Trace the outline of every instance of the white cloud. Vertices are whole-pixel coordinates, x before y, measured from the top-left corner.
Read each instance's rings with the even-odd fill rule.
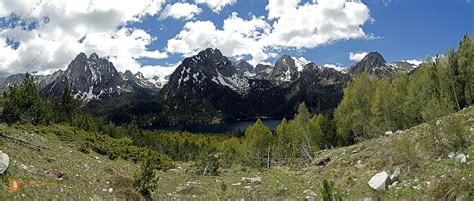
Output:
[[[424,62],[416,59],[412,59],[410,60],[405,60],[405,62],[406,62],[413,65],[417,67],[418,66]]]
[[[349,54],[349,58],[350,60],[359,62],[360,61],[369,53],[367,52],[355,52],[357,53],[350,52]]]
[[[330,64],[324,64],[323,67],[328,68],[332,68],[340,72],[345,72],[346,68],[338,65]]]
[[[214,12],[219,13],[225,6],[234,4],[238,0],[195,0],[196,3],[201,4],[205,4]]]
[[[177,19],[182,19],[180,18],[187,19],[187,20],[191,19],[196,15],[201,13],[202,11],[198,6],[194,4],[184,3],[179,2],[174,4],[169,4],[165,7],[161,13],[160,18],[160,19],[164,19],[170,17]]]
[[[222,29],[217,28],[213,22],[207,21],[188,22],[180,33],[168,41],[167,50],[171,53],[178,53],[187,56],[208,47],[219,48],[227,56],[237,56],[248,55],[252,56],[252,64],[256,64],[269,58],[278,50],[288,48],[302,49],[313,48],[340,40],[358,39],[367,39],[375,36],[366,34],[362,28],[365,23],[372,21],[368,7],[360,1],[332,0],[319,0],[302,4],[297,0],[284,1],[278,0],[269,0],[266,10],[268,11],[268,21],[263,17],[257,17],[253,16],[249,19],[243,19],[234,13],[224,20],[224,25]]]
[[[143,57],[158,59],[167,57],[166,53],[148,49],[147,46],[156,39],[142,29],[128,28],[122,26],[128,23],[141,21],[145,15],[155,15],[160,11],[164,0],[151,0],[135,1],[119,0],[113,2],[97,0],[73,1],[63,0],[37,1],[36,3],[25,0],[17,0],[13,1],[0,1],[0,17],[9,17],[13,13],[21,18],[22,22],[37,21],[37,27],[31,30],[26,30],[18,26],[8,28],[4,27],[0,32],[0,55],[0,71],[5,71],[9,73],[14,73],[28,71],[35,71],[48,72],[61,68],[65,68],[74,57],[80,52],[90,53],[95,52],[102,56],[106,56],[115,59],[114,65],[121,69],[127,69],[129,65],[139,65],[137,59]],[[7,37],[20,43],[17,49],[7,45],[3,42]],[[42,21],[45,17],[48,21]],[[79,42],[82,37],[83,41]]]
[[[269,2],[267,6],[266,5],[266,9],[268,12],[268,19],[271,19],[278,18],[288,11],[294,11],[300,2],[300,0],[269,0]]]
[[[234,13],[224,21],[224,29],[219,29],[210,21],[199,21],[186,23],[183,30],[173,38],[168,40],[167,51],[171,53],[179,53],[188,56],[195,54],[199,51],[210,47],[220,49],[224,55],[237,57],[239,56],[250,55],[254,58],[249,62],[255,66],[260,61],[267,60],[268,56],[264,51],[261,45],[258,41],[269,27],[262,18],[253,17],[249,20],[244,20],[238,17],[236,13]]]

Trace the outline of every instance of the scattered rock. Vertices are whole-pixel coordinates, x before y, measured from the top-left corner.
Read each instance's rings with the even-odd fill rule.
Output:
[[[257,183],[261,183],[262,179],[260,176],[257,176],[252,178],[250,177],[242,177],[242,181],[253,184]]]
[[[456,155],[455,159],[461,162],[461,163],[465,163],[467,159],[466,155],[461,153],[457,155]]]
[[[395,135],[399,135],[404,133],[405,132],[401,130],[397,130],[394,134]]]
[[[302,192],[308,196],[316,196],[316,193],[314,191],[308,189],[306,190],[305,190]]]
[[[388,186],[388,189],[392,189],[396,187],[398,185],[398,181],[396,181],[394,182]]]
[[[330,161],[331,160],[330,157],[326,157],[328,158],[325,158],[321,160],[316,163],[318,166],[323,166],[327,165]]]
[[[440,126],[441,120],[437,120],[436,123],[437,127],[439,124]]]
[[[390,135],[388,136],[393,135],[393,132],[391,131],[387,131],[386,130],[385,135]]]
[[[372,198],[364,198],[363,201],[372,201]]]
[[[363,166],[361,163],[363,161],[359,160],[358,160],[355,165],[356,168],[359,168]]]
[[[396,167],[394,171],[390,176],[390,180],[393,182],[398,180],[399,174],[400,176],[401,171],[400,167]]]
[[[247,191],[251,191],[252,190],[251,186],[244,186],[244,189]]]
[[[111,193],[109,194],[113,193],[113,188],[109,188],[108,191],[108,193]]]
[[[307,196],[305,197],[307,201],[314,201],[315,200],[314,197],[311,196]]]
[[[452,159],[455,155],[455,153],[454,152],[450,152],[449,154],[448,152],[448,158]]]
[[[2,152],[0,152],[0,174],[3,174],[5,172],[9,165],[9,156],[6,154]]]
[[[418,185],[411,187],[416,190],[420,190],[421,189],[421,185]]]
[[[239,182],[235,182],[237,183],[233,183],[232,186],[240,186],[242,184]]]
[[[368,184],[371,188],[376,190],[379,191],[385,191],[387,188],[390,182],[390,178],[387,172],[383,171],[379,173],[378,173],[371,178],[368,182]]]

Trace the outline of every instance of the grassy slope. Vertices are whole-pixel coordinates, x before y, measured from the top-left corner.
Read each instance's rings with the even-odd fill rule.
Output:
[[[375,173],[385,170],[391,173],[396,165],[389,147],[393,139],[401,136],[382,137],[357,144],[324,152],[317,156],[315,162],[330,156],[331,160],[326,166],[312,165],[308,167],[296,170],[292,170],[285,167],[276,167],[269,170],[261,170],[236,166],[223,170],[220,176],[196,176],[193,172],[192,163],[185,163],[177,162],[177,168],[173,170],[159,173],[160,183],[155,195],[158,199],[181,198],[257,198],[281,198],[302,199],[306,197],[305,190],[311,190],[316,193],[315,199],[320,198],[319,188],[323,179],[329,179],[335,181],[337,188],[350,200],[379,196],[383,198],[402,199],[426,199],[431,196],[434,188],[441,182],[464,182],[468,186],[472,186],[474,168],[471,160],[474,155],[474,146],[469,147],[464,153],[470,156],[467,163],[461,163],[449,158],[430,159],[419,144],[424,138],[427,127],[426,123],[403,132],[402,136],[409,136],[413,140],[418,142],[415,148],[420,159],[420,168],[409,170],[403,167],[400,179],[401,183],[395,188],[383,193],[377,193],[368,187],[367,182]],[[9,154],[11,162],[8,171],[7,177],[19,178],[28,181],[58,182],[58,186],[44,187],[26,187],[18,192],[8,192],[4,182],[0,192],[0,196],[6,196],[10,198],[42,197],[71,196],[86,198],[111,198],[115,195],[101,190],[111,188],[110,180],[112,176],[118,174],[131,178],[139,166],[131,162],[122,160],[110,160],[95,153],[86,154],[79,152],[74,144],[68,144],[60,140],[53,134],[44,133],[33,135],[27,135],[14,128],[1,124],[0,131],[10,136],[20,137],[36,144],[42,144],[50,149],[39,151],[33,148],[23,146],[4,140],[0,141],[0,150]],[[474,106],[455,114],[462,116],[465,121],[474,118]],[[242,177],[253,177],[257,175],[262,176],[262,184],[247,184],[242,181]],[[63,180],[48,176],[49,172],[61,172],[65,174]],[[362,161],[360,166],[355,166],[358,160]],[[474,121],[471,121],[469,126],[474,128]],[[22,165],[31,166],[25,170]],[[472,144],[474,132],[470,136]],[[250,185],[250,190],[244,188]]]

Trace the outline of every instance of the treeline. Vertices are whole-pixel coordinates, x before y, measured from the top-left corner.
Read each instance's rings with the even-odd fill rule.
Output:
[[[350,144],[354,142],[381,135],[386,131],[393,131],[409,128],[422,122],[438,118],[454,111],[459,110],[473,103],[474,99],[474,47],[471,36],[465,35],[460,44],[457,52],[451,49],[447,54],[429,58],[418,68],[407,74],[399,74],[395,78],[370,76],[366,73],[359,74],[344,90],[344,98],[334,114],[337,131],[337,136],[340,144]]]

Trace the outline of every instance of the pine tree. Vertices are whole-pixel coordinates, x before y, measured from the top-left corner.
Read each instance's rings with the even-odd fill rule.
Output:
[[[156,187],[158,183],[159,178],[156,175],[156,169],[157,171],[160,164],[160,160],[155,154],[154,155],[150,149],[146,153],[145,157],[144,157],[141,165],[140,170],[135,176],[134,181],[134,187],[144,196],[148,198],[150,197],[151,191],[152,191],[157,188]]]
[[[464,96],[466,99],[466,104],[462,106],[464,107],[468,104],[472,104],[474,100],[474,44],[472,38],[466,34],[463,39],[460,43],[459,47],[458,52],[457,62],[453,60],[452,62],[450,59],[450,64],[459,66],[460,80],[460,84],[462,84],[462,88]]]
[[[70,84],[66,83],[61,97],[60,102],[58,105],[57,110],[58,121],[60,122],[64,122],[71,123],[77,115],[78,113],[78,109],[76,101],[72,95],[71,92]]]
[[[26,73],[22,84],[18,87],[14,85],[10,86],[10,92],[6,95],[5,108],[4,106],[3,116],[4,120],[9,123],[13,123],[19,121],[31,123],[35,124],[44,123],[49,123],[51,116],[49,108],[46,102],[42,98],[39,94],[38,89],[37,89],[32,76],[28,73]]]

